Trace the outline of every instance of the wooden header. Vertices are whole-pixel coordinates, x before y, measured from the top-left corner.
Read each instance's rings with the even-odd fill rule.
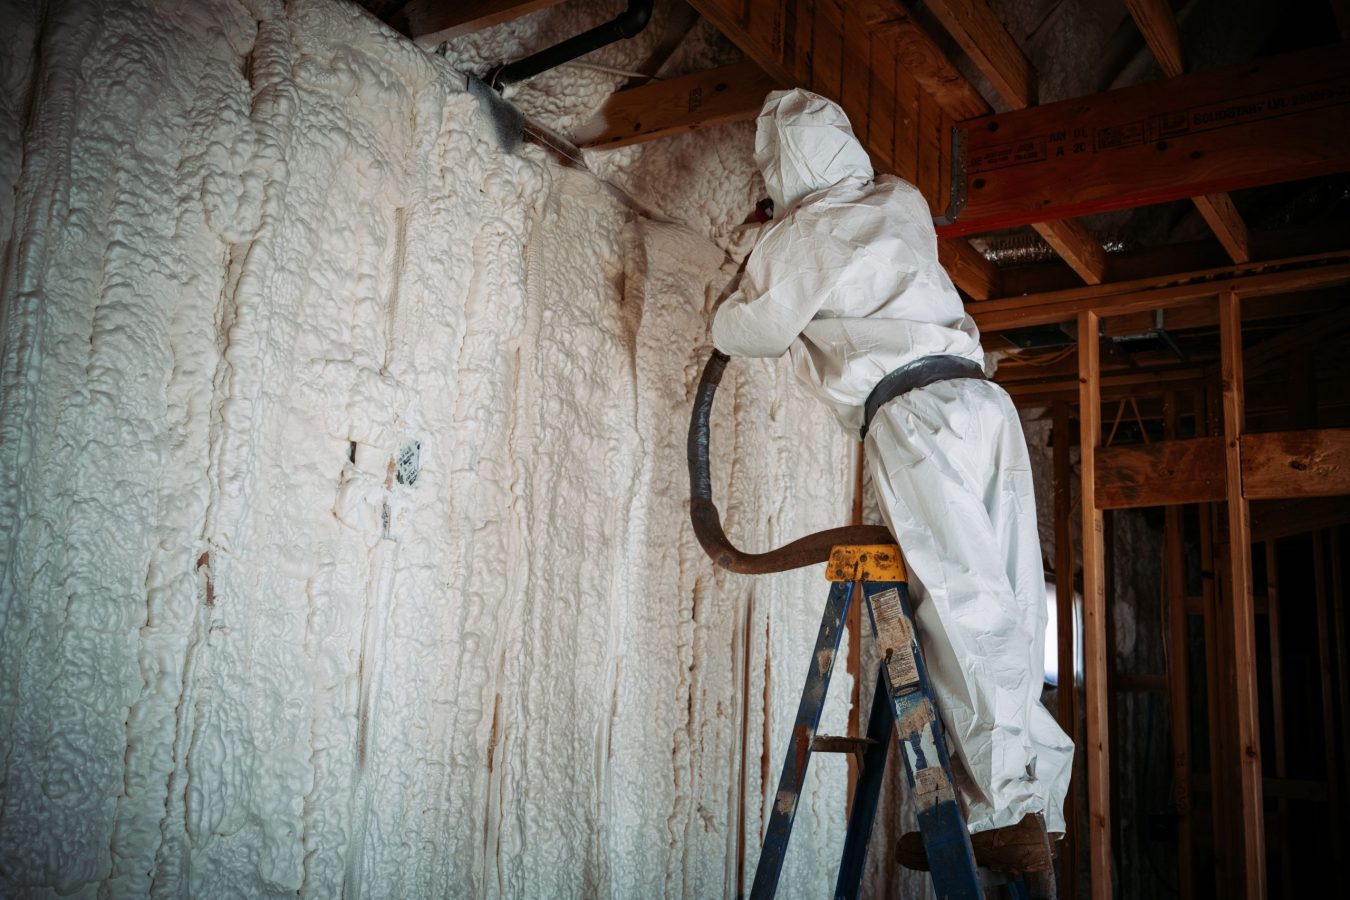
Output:
[[[1099,509],[1133,508],[1223,501],[1226,497],[1225,448],[1222,436],[1098,449],[1096,461],[1096,500]],[[1253,501],[1350,495],[1350,429],[1322,429],[1305,431],[1243,434],[1240,438],[1242,496]]]
[[[611,95],[595,118],[576,132],[573,139],[580,147],[610,149],[727,123],[753,119],[762,107],[766,94],[780,86],[754,62],[747,61],[616,92]]]
[[[1350,50],[1339,44],[1260,60],[1234,67],[961,122],[957,127],[965,142],[964,184],[967,202],[954,223],[938,228],[942,236],[956,236],[1350,170]]]

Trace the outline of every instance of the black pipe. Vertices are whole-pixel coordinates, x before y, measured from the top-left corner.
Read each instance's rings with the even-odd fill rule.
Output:
[[[711,415],[716,391],[730,357],[715,349],[704,370],[697,389],[687,440],[687,458],[691,492],[690,513],[692,527],[701,546],[715,563],[734,572],[746,574],[762,574],[782,571],[827,561],[834,545],[891,544],[895,541],[886,526],[847,526],[814,533],[783,546],[763,553],[751,553],[740,550],[727,538],[720,521],[720,514],[713,499],[710,466]]]
[[[616,18],[551,47],[514,62],[502,65],[489,74],[486,82],[499,91],[505,85],[523,81],[610,44],[635,36],[645,28],[651,17],[653,0],[629,0],[627,9]]]

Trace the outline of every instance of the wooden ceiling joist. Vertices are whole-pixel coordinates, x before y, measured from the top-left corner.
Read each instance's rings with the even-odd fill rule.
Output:
[[[595,118],[575,133],[573,142],[584,148],[614,148],[731,122],[753,119],[761,108],[765,95],[780,86],[752,60],[624,90],[612,94]]]
[[[1332,221],[1292,227],[1272,232],[1252,232],[1249,237],[1251,257],[1248,263],[1234,264],[1216,239],[1210,237],[1180,243],[1146,247],[1109,254],[1106,283],[1158,278],[1175,278],[1202,272],[1235,272],[1287,265],[1290,259],[1339,258],[1350,250],[1350,221]],[[1048,262],[1001,269],[1002,296],[1011,300],[1018,296],[1043,294],[1082,287],[1075,276],[1060,262]]]
[[[1326,319],[1317,325],[1308,324],[1306,337],[1318,342],[1325,336],[1335,335],[1342,327],[1350,327],[1350,306],[1345,306],[1342,286],[1323,290],[1250,297],[1243,301],[1243,325],[1312,317]],[[1219,323],[1213,304],[1199,303],[1194,305],[1170,308],[1156,315],[1153,311],[1111,316],[1103,319],[1102,330],[1103,336],[1112,337],[1143,334],[1153,331],[1160,321],[1163,329],[1173,333],[1186,330],[1214,330]],[[1273,339],[1246,351],[1248,375],[1260,370],[1276,358],[1275,345],[1267,348],[1265,344],[1277,339]],[[1293,332],[1302,333],[1305,326],[1299,324]]]
[[[1235,262],[1246,262],[1250,257],[1249,233],[1246,225],[1228,193],[1217,193],[1192,198],[1193,203],[1229,256]]]
[[[1333,12],[1342,40],[1346,41],[1350,41],[1350,0],[1330,0]]]
[[[563,0],[411,0],[389,19],[389,25],[415,41],[439,42],[509,21],[535,11],[556,5]]]
[[[1035,70],[985,0],[931,0],[929,8],[990,83],[1000,99],[1012,109],[1023,109],[1036,103]],[[1101,284],[1106,276],[1106,254],[1099,241],[1081,224],[1066,218],[1055,217],[1052,221],[1034,221],[1033,228],[1051,248],[1086,284]],[[981,116],[989,111],[989,106],[981,101]]]
[[[1106,277],[1107,256],[1101,244],[1082,224],[1071,219],[1062,219],[1054,221],[1033,223],[1033,228],[1083,281],[1090,285],[1102,284]]]
[[[929,32],[913,18],[906,5],[895,0],[860,0],[851,5],[862,24],[888,47],[894,58],[926,92],[932,95],[942,109],[955,121],[985,115],[990,111],[988,104],[948,58]]]
[[[1350,250],[1337,254],[1283,260],[1284,268],[1272,272],[1280,263],[1245,264],[1222,269],[1113,283],[1026,296],[996,299],[968,308],[982,332],[999,332],[1017,328],[1055,324],[1070,321],[1081,312],[1090,311],[1109,316],[1184,305],[1214,297],[1228,289],[1236,289],[1245,297],[1313,290],[1350,283]]]
[[[1169,78],[1179,77],[1184,71],[1184,65],[1178,23],[1168,0],[1126,0],[1126,6],[1163,72]],[[1234,262],[1245,262],[1249,257],[1247,229],[1227,193],[1193,197],[1197,209],[1220,241]]]
[[[1333,45],[1208,72],[960,123],[966,144],[965,178],[966,204],[954,223],[940,227],[938,233],[949,237],[1079,215],[1346,171],[1350,164],[1350,55],[1343,45]]]
[[[938,241],[939,262],[955,283],[975,300],[987,300],[1001,293],[1001,277],[997,267],[967,241],[956,239]]]
[[[1036,80],[1032,66],[985,0],[928,0],[927,7],[963,49],[1001,97],[1015,110],[1036,104]]]

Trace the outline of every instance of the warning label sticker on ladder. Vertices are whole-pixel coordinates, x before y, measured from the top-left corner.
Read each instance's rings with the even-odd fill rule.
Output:
[[[917,686],[920,682],[914,650],[914,638],[910,624],[901,604],[898,588],[890,588],[871,597],[872,611],[878,637],[879,649],[885,657],[892,690],[898,692]]]

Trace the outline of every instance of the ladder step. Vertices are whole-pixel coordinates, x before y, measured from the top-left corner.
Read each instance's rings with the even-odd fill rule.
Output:
[[[874,739],[863,737],[834,736],[819,735],[813,738],[810,748],[812,752],[854,753],[858,754],[865,753],[868,748],[879,743]]]

